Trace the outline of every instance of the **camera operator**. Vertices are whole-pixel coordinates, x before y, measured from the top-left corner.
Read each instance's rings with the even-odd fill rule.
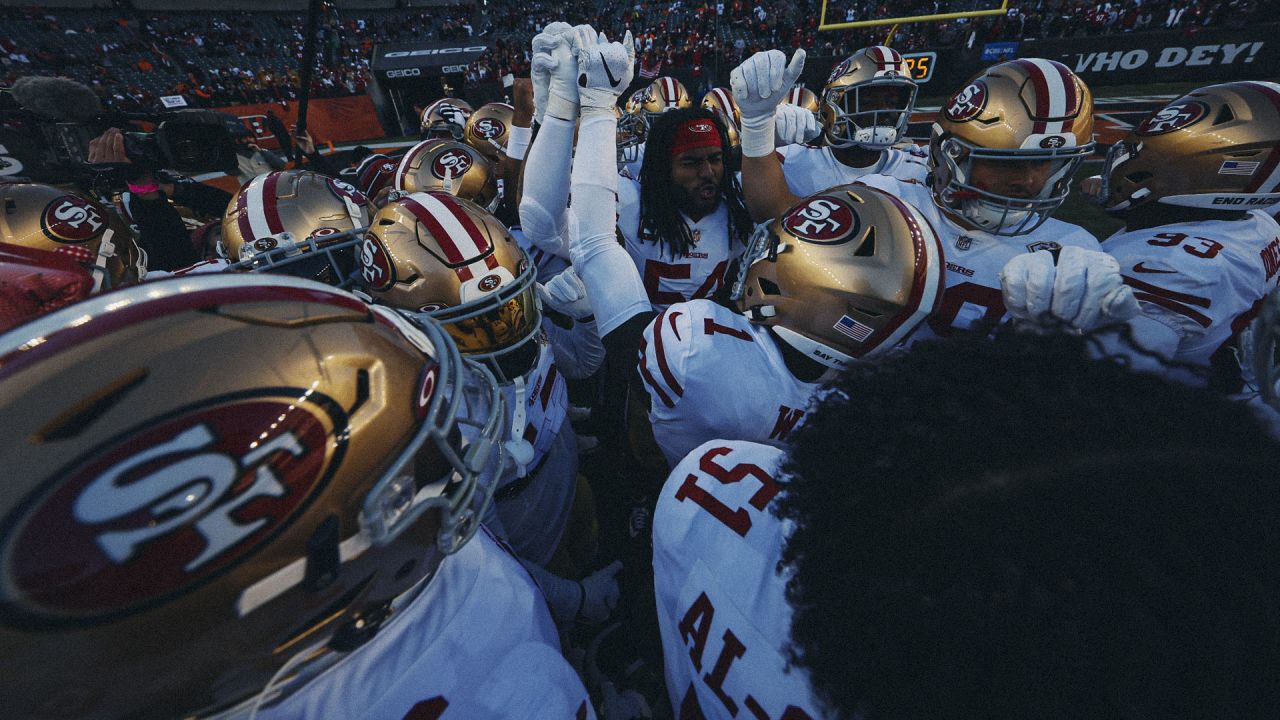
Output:
[[[220,216],[231,198],[230,194],[217,188],[189,180],[175,181],[163,171],[151,172],[145,170],[127,182],[130,195],[130,212],[139,232],[138,244],[148,253],[148,269],[170,271],[183,268],[200,261],[203,257],[193,244],[183,220],[169,201],[189,207],[200,215]],[[118,128],[111,128],[89,142],[88,163],[134,164],[125,151],[123,134]]]

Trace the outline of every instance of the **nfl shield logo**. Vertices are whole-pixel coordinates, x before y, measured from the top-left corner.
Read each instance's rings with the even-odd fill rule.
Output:
[[[971,237],[962,235],[956,239],[955,246],[958,250],[965,251],[970,250],[973,240]]]

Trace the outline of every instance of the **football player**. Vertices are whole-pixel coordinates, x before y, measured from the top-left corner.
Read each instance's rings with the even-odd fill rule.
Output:
[[[753,217],[758,221],[773,219],[800,199],[834,185],[847,184],[869,174],[883,174],[909,181],[923,181],[927,174],[927,155],[904,137],[917,92],[901,54],[890,47],[874,46],[860,50],[833,67],[820,99],[802,86],[793,87],[779,96],[778,107],[798,107],[811,111],[821,127],[822,145],[791,144],[774,151],[772,142],[775,132],[768,121],[772,108],[767,103],[753,102],[750,134],[754,145],[745,162],[744,192]],[[768,65],[767,57],[749,59],[730,75],[737,94],[758,90],[751,85]],[[797,73],[804,60],[794,61]]]
[[[339,287],[353,286],[357,273],[355,255],[360,236],[369,223],[368,200],[347,182],[308,171],[290,170],[262,174],[246,184],[229,203],[222,219],[221,253],[225,259],[222,263],[201,263],[176,273],[180,275],[217,270],[279,272],[312,279]]]
[[[0,183],[0,243],[60,255],[84,267],[92,276],[90,291],[97,292],[139,282],[147,276],[147,255],[137,244],[129,228],[121,218],[102,204],[78,192],[43,184],[23,183]],[[28,259],[38,264],[42,253],[27,254]]]
[[[1175,100],[1150,115],[1109,152],[1103,175],[1103,207],[1125,221],[1125,228],[1106,240],[1103,247],[1116,262],[1093,269],[1087,278],[1075,277],[1053,266],[1052,258],[1040,253],[1019,258],[1004,270],[1006,299],[1011,312],[1032,322],[1064,321],[1078,330],[1086,330],[1116,314],[1109,310],[1116,298],[1134,297],[1141,312],[1127,321],[1127,337],[1109,335],[1110,344],[1141,366],[1205,383],[1209,367],[1226,372],[1221,387],[1234,391],[1252,374],[1231,356],[1240,332],[1247,327],[1280,274],[1280,226],[1268,212],[1280,199],[1280,85],[1266,82],[1237,82],[1203,87]],[[1076,317],[1067,315],[1077,306],[1087,309]]]
[[[582,686],[560,655],[558,637],[541,595],[517,561],[479,526],[501,464],[503,399],[487,370],[463,358],[438,324],[367,305],[351,294],[303,279],[269,274],[218,274],[153,282],[100,295],[0,335],[1,457],[14,468],[3,503],[4,620],[0,624],[7,706],[14,717],[107,718],[241,717],[323,719],[590,717],[593,713]]]
[[[708,719],[727,717],[755,701],[774,718],[793,697],[770,692],[781,684],[775,652],[793,662],[790,676],[807,675],[827,717],[1023,720],[1027,718],[1274,718],[1280,710],[1275,678],[1280,671],[1280,648],[1280,572],[1270,560],[1278,552],[1274,521],[1280,489],[1272,480],[1280,449],[1248,411],[1209,392],[1129,371],[1118,362],[1088,360],[1085,341],[1063,335],[1003,334],[994,341],[972,338],[915,345],[908,353],[845,373],[790,444],[779,475],[760,454],[729,445],[709,445],[689,457],[663,493],[676,525],[655,518],[655,548],[667,546],[660,535],[717,531],[725,549],[689,544],[663,554],[677,572],[658,567],[659,591],[674,609],[667,638]],[[694,650],[701,658],[701,673],[688,667]],[[755,467],[769,473],[782,489],[769,485]],[[779,566],[774,545],[786,535]]]
[[[438,190],[471,201],[493,213],[500,201],[497,180],[490,160],[471,145],[440,139],[431,139],[419,143],[410,148],[396,166],[389,186],[401,194]]]
[[[535,288],[535,270],[510,233],[494,216],[472,203],[439,191],[407,194],[385,205],[374,219],[360,247],[359,259],[364,289],[380,302],[411,313],[426,314],[440,321],[466,356],[483,363],[496,375],[507,401],[510,461],[499,480],[494,514],[485,522],[506,539],[537,575],[559,620],[603,619],[616,600],[616,589],[599,576],[582,585],[549,574],[547,567],[566,568],[565,574],[576,575],[566,549],[578,539],[566,529],[575,504],[591,501],[578,486],[576,435],[567,419],[568,401],[565,379],[591,376],[602,360],[603,347],[586,317],[569,331],[544,322]]]
[[[607,149],[613,142],[615,120],[610,106],[619,89],[610,84],[629,60],[623,47],[614,42],[578,56],[586,86],[580,89],[582,121],[573,167],[573,196],[579,231],[572,241],[573,265],[585,285],[610,357],[626,362],[641,348],[639,374],[651,397],[650,414],[656,441],[671,465],[708,438],[744,439],[780,444],[799,422],[823,375],[893,347],[916,328],[941,299],[943,267],[938,239],[920,213],[881,191],[848,185],[814,196],[754,236],[732,293],[738,312],[706,300],[676,303],[656,315],[641,278],[614,236],[614,189],[619,182]]]
[[[435,138],[445,138],[461,142],[464,137],[466,124],[473,111],[472,106],[461,99],[446,97],[434,102],[423,111],[421,122],[421,132],[424,139]]]

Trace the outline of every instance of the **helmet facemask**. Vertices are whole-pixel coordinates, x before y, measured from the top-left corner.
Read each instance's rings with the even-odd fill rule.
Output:
[[[359,279],[359,269],[355,255],[367,228],[357,227],[349,231],[297,240],[289,231],[264,237],[241,246],[238,259],[228,267],[227,271],[252,272],[269,272],[305,278],[343,289],[354,287]]]
[[[915,103],[917,87],[913,82],[900,77],[878,79],[850,86],[833,87],[824,93],[822,113],[827,121],[824,133],[829,145],[835,148],[858,147],[875,150],[888,148],[905,137],[908,123]],[[896,91],[896,97],[890,102],[881,102],[863,95],[869,91],[877,94]],[[874,107],[885,104],[889,107]]]
[[[1075,171],[1093,149],[1092,143],[1084,146],[1040,147],[1060,143],[1070,143],[1062,135],[1027,138],[1032,147],[1010,150],[979,147],[954,136],[946,137],[936,128],[931,147],[931,162],[935,176],[935,198],[941,207],[961,217],[981,230],[995,235],[1012,236],[1032,232],[1047,220],[1067,197]],[[974,161],[985,161],[1007,167],[1025,163],[1034,166],[1048,162],[1044,170],[1045,177],[1038,190],[1024,197],[1003,194],[979,187],[974,182]]]

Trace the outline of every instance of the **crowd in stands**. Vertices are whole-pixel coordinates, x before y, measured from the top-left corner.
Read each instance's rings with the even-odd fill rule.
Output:
[[[320,24],[319,63],[311,78],[311,96],[324,97],[364,94],[369,83],[369,59],[375,43],[428,39],[450,40],[476,37],[491,48],[470,66],[464,78],[468,86],[495,81],[508,74],[527,75],[529,38],[554,17],[594,23],[614,38],[631,29],[636,41],[640,77],[655,77],[683,67],[695,81],[691,91],[722,83],[729,70],[758,49],[800,46],[819,56],[843,56],[862,46],[882,42],[888,29],[879,26],[818,34],[822,0],[535,0],[531,2],[495,2],[424,9],[330,11]],[[67,75],[93,86],[107,106],[128,110],[153,108],[159,95],[182,95],[194,106],[283,102],[297,97],[306,16],[294,13],[163,13],[118,7],[110,10],[0,8],[0,86],[26,74]],[[985,42],[1179,28],[1189,31],[1205,26],[1238,26],[1276,17],[1278,4],[1247,0],[1024,0],[1000,16],[906,25],[897,30],[891,43],[903,51],[957,47],[980,48]],[[902,0],[832,0],[826,9],[829,24],[878,17],[921,15],[998,7],[995,0]]]

